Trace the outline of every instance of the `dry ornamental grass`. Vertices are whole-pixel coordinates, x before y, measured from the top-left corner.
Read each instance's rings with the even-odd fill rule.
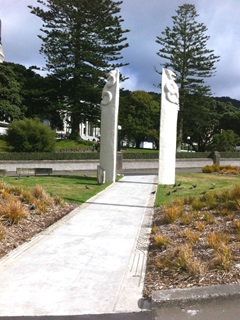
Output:
[[[77,205],[66,203],[59,197],[51,197],[39,186],[34,187],[31,191],[27,191],[18,186],[11,186],[4,183],[0,183],[0,258],[2,257],[20,245],[27,241],[30,241],[33,236],[42,231],[60,219],[74,209]]]
[[[195,286],[203,286],[221,284],[240,283],[240,187],[236,187],[229,191],[214,192],[197,197],[191,197],[171,202],[155,209],[153,224],[153,228],[150,242],[145,283],[144,295],[150,298],[152,291],[176,288],[183,288]]]

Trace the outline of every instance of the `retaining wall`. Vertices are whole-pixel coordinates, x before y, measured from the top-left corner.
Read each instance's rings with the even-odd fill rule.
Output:
[[[0,169],[6,170],[10,172],[16,172],[16,168],[52,168],[54,174],[54,171],[64,171],[68,172],[79,171],[96,171],[99,164],[99,160],[60,160],[55,161],[51,160],[42,160],[40,161],[0,161]],[[132,160],[124,159],[118,167],[118,170],[143,170],[147,169],[158,170],[158,160],[142,160],[136,159]],[[213,160],[208,158],[200,158],[196,159],[176,159],[176,169],[187,168],[201,168],[207,165],[211,165],[213,162]],[[225,165],[229,164],[231,165],[240,166],[240,159],[222,159],[220,162],[221,165]]]

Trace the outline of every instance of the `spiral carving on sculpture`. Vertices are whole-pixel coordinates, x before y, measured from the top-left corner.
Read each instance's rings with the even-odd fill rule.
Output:
[[[102,99],[101,104],[103,105],[107,105],[112,101],[113,95],[111,91],[110,91],[111,89],[115,84],[117,80],[116,77],[116,71],[110,71],[108,75],[107,81],[104,87],[102,94]]]
[[[165,69],[167,77],[168,78],[164,87],[164,90],[166,94],[166,99],[170,102],[178,105],[179,101],[179,94],[178,87],[174,80],[175,79],[175,75],[171,70]]]
[[[112,93],[109,91],[103,91],[102,95],[102,99],[101,103],[102,105],[106,105],[110,103],[112,99]]]

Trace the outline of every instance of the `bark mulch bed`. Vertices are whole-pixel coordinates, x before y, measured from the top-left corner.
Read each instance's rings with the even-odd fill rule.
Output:
[[[205,208],[199,210],[191,211],[189,205],[185,205],[183,212],[173,223],[166,223],[165,211],[164,207],[155,208],[153,223],[153,229],[150,241],[145,281],[144,296],[150,298],[153,291],[177,288],[187,288],[195,286],[204,286],[226,284],[240,283],[240,237],[239,233],[240,215],[240,210],[230,211],[216,211]]]

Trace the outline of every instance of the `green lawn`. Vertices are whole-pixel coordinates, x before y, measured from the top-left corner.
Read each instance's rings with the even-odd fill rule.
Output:
[[[224,188],[230,188],[240,184],[240,177],[238,176],[217,175],[213,174],[195,173],[182,173],[176,175],[176,184],[181,183],[181,186],[177,186],[174,189],[173,186],[167,186],[159,185],[157,194],[155,202],[155,206],[159,206],[167,202],[180,198],[191,196],[201,196],[201,192],[212,192],[216,190],[220,190]],[[213,183],[216,187],[212,190]],[[197,186],[194,188],[190,188],[194,185]],[[172,191],[177,190],[176,193]]]
[[[20,177],[18,181],[16,177],[9,177],[3,178],[3,181],[11,185],[20,186],[25,189],[30,189],[34,186],[39,185],[43,187],[50,195],[56,195],[62,197],[65,201],[78,204],[82,204],[90,198],[106,188],[111,183],[106,183],[103,185],[98,185],[96,177],[87,176],[56,176],[53,175],[49,176],[38,176]]]

